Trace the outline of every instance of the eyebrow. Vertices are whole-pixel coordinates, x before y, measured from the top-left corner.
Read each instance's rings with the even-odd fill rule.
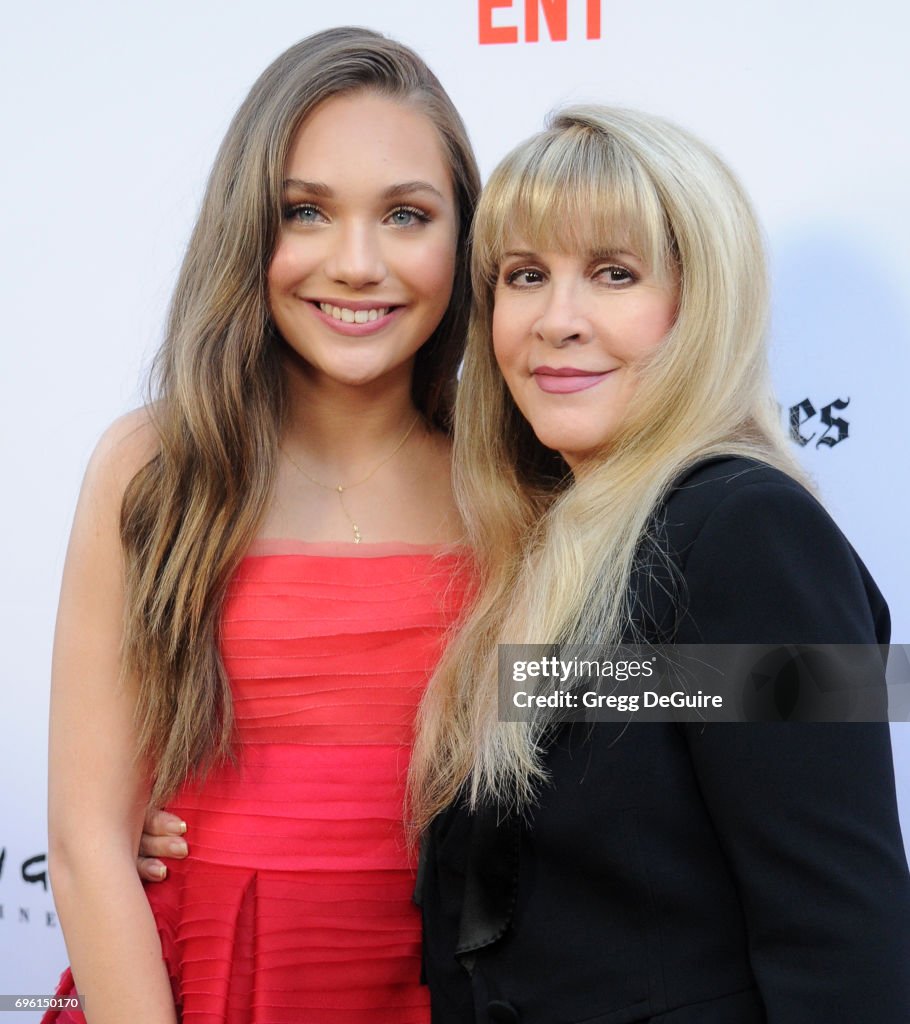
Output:
[[[641,257],[629,250],[621,249],[602,249],[593,251],[588,254],[589,261],[594,262],[607,259],[625,256],[630,257],[636,260],[641,260]],[[501,260],[513,258],[526,259],[533,259],[540,255],[539,251],[527,250],[508,250],[502,254]]]
[[[333,194],[332,189],[324,183],[299,179],[286,179],[282,182],[285,190],[295,190],[323,198],[330,198]]]
[[[417,192],[430,192],[443,202],[445,198],[437,188],[428,182],[419,180],[415,180],[394,185],[388,188],[384,193],[384,198],[393,199]]]
[[[445,202],[445,198],[439,190],[429,182],[418,180],[399,183],[391,186],[382,193],[382,199],[391,200],[419,192],[428,192]],[[293,178],[283,180],[283,186],[284,190],[293,190],[303,192],[321,198],[331,198],[335,195],[333,189],[325,183]]]

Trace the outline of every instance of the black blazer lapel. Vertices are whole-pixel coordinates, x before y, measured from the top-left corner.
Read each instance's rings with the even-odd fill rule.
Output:
[[[456,954],[470,971],[473,964],[473,954],[499,940],[509,928],[516,901],[519,865],[520,821],[515,814],[500,818],[501,810],[486,805],[474,815],[465,873],[464,899],[456,950]]]

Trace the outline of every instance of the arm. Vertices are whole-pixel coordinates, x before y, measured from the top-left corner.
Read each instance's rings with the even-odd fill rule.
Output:
[[[769,1024],[814,1024],[866,1020],[882,1024],[903,1024],[910,1016],[910,886],[897,816],[888,726],[884,724],[787,724],[686,726],[690,751],[703,795],[739,887],[748,928],[752,966],[764,1000]],[[689,593],[689,632],[679,642],[696,642],[695,623],[705,642],[808,643],[877,643],[876,623],[885,620],[883,610],[872,608],[861,569],[850,547],[825,512],[803,491],[778,483],[742,486],[715,506],[690,551],[684,572]]]
[[[54,894],[78,990],[84,995],[90,1024],[142,1020],[151,1024],[175,1024],[176,1013],[153,916],[136,872],[136,854],[148,794],[145,775],[136,757],[137,742],[134,724],[135,686],[120,679],[120,647],[124,598],[119,533],[119,512],[124,486],[152,452],[150,429],[135,415],[119,422],[108,431],[91,460],[78,504],[65,565],[54,645],[50,728],[49,803],[50,863]]]

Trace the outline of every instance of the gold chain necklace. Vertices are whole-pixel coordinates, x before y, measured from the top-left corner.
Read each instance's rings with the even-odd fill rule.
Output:
[[[347,508],[344,501],[344,493],[365,483],[383,466],[391,460],[402,448],[413,431],[420,418],[419,412],[392,451],[373,467],[365,476],[351,484],[330,485],[316,479],[299,465],[286,449],[281,448],[291,465],[308,480],[319,488],[337,493],[342,511],[352,527],[355,545],[361,543],[362,538],[360,529]]]

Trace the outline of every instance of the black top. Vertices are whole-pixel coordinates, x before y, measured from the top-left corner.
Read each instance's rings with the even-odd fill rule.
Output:
[[[910,1019],[910,882],[898,823],[888,726],[884,724],[564,725],[546,751],[550,780],[525,823],[489,808],[473,815],[456,806],[437,818],[421,859],[425,962],[435,1024],[491,1021],[602,1024],[906,1024]],[[675,486],[656,520],[658,544],[670,555],[670,567],[644,550],[631,588],[638,624],[652,641],[687,643],[886,643],[889,635],[888,609],[865,567],[823,508],[804,488],[778,471],[748,460],[727,458],[701,463]]]

